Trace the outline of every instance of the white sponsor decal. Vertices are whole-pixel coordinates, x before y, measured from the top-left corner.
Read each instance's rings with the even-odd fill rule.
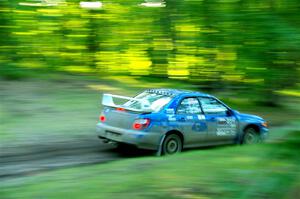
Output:
[[[186,119],[189,120],[193,120],[193,116],[186,116]]]
[[[197,115],[198,119],[201,120],[205,120],[205,116],[203,115]]]
[[[175,115],[166,115],[168,116],[168,120],[171,121],[176,121],[176,119]]]
[[[217,130],[216,132],[217,136],[231,136],[236,134],[236,122],[235,118],[219,118],[217,121]]]
[[[171,108],[167,109],[166,108],[166,113],[169,114],[175,114],[175,110]]]

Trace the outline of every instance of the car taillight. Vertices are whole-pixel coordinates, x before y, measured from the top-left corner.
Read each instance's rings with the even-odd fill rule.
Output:
[[[105,122],[106,121],[106,117],[103,115],[102,114],[99,118],[99,119],[101,122]]]
[[[132,129],[140,130],[145,128],[149,126],[150,122],[150,119],[139,119],[135,120],[132,127],[134,128]]]

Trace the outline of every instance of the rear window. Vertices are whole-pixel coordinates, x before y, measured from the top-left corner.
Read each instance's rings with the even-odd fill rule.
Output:
[[[156,112],[162,109],[165,105],[169,103],[172,98],[172,97],[155,93],[153,93],[143,92],[135,97],[135,98],[143,100],[148,101],[150,105],[150,109]],[[124,107],[132,108],[137,109],[141,109],[141,103],[137,101],[129,101],[124,104]]]

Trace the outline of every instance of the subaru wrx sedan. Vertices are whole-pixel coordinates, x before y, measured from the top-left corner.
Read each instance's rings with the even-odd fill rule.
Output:
[[[159,154],[163,154],[167,155],[180,152],[182,149],[203,146],[230,144],[250,144],[257,143],[265,139],[268,133],[268,126],[266,121],[257,115],[244,114],[232,109],[215,97],[205,93],[173,89],[148,89],[134,97],[130,97],[108,94],[103,94],[102,102],[103,108],[96,127],[98,137],[107,143],[109,142],[130,144],[145,149],[157,150]],[[117,105],[116,101],[122,102]]]

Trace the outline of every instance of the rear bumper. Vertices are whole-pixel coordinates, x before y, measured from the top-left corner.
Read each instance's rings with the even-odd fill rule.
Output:
[[[98,123],[96,126],[96,132],[98,136],[109,140],[130,144],[137,146],[139,148],[149,149],[153,150],[157,150],[159,146],[161,135],[160,133],[148,131],[148,132],[144,131],[140,131],[134,130],[123,129],[107,125],[104,123]]]

